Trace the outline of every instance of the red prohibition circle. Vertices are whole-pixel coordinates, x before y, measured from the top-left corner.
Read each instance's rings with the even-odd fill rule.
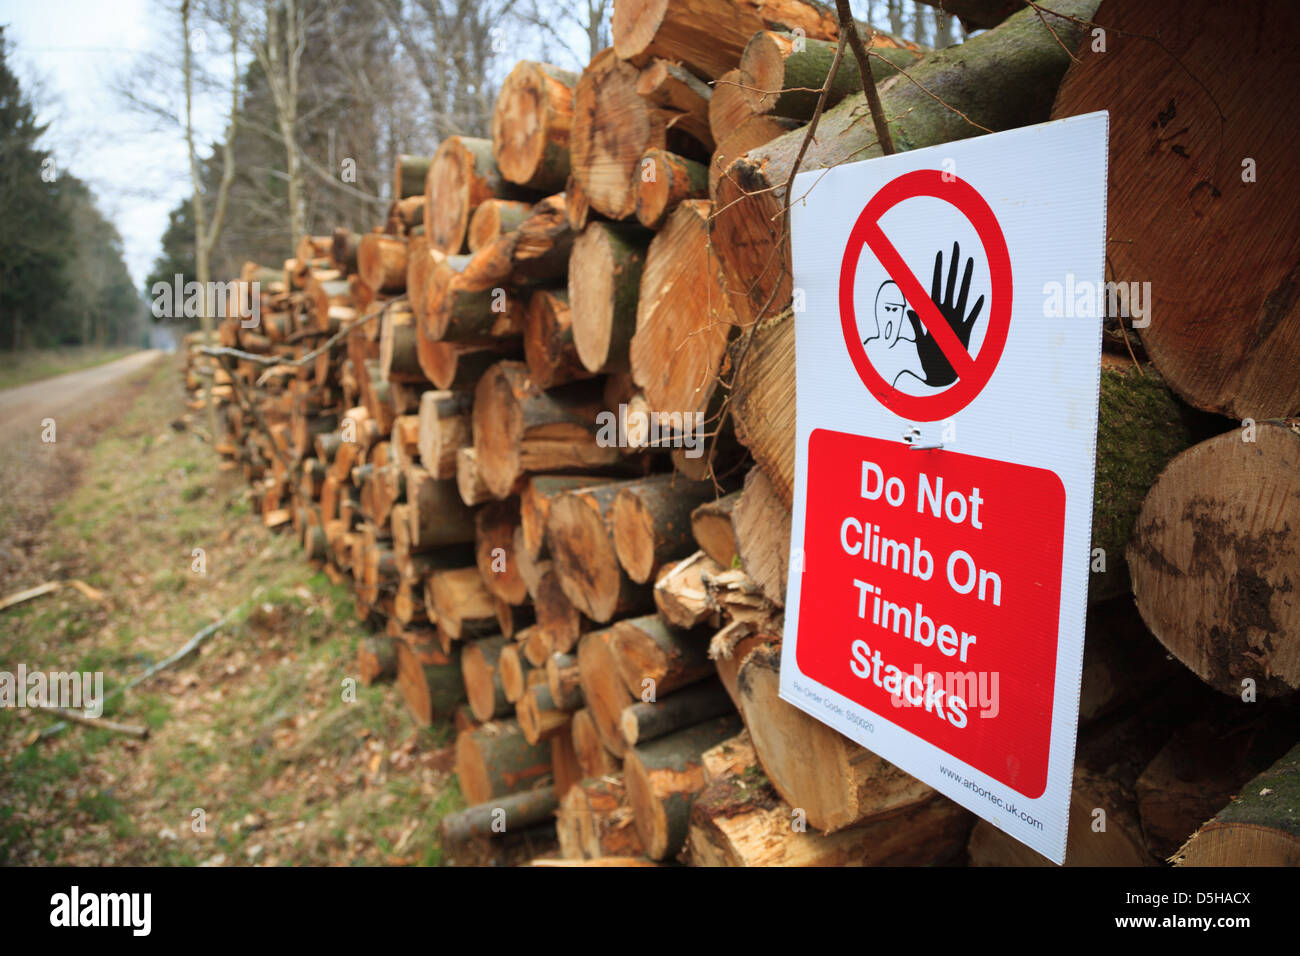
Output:
[[[849,355],[862,382],[883,405],[909,421],[935,421],[948,417],[968,405],[987,384],[1002,354],[1009,330],[1013,291],[1009,252],[1002,231],[990,206],[972,185],[952,175],[936,170],[917,170],[900,176],[883,186],[864,207],[848,238],[840,272],[839,303],[842,328]],[[950,203],[972,223],[982,243],[990,269],[991,289],[988,325],[979,353],[973,359],[943,319],[934,303],[880,228],[879,219],[904,199],[927,196]],[[871,365],[859,336],[853,296],[859,257],[864,245],[871,249],[943,351],[959,379],[942,392],[926,396],[907,395],[890,385]]]

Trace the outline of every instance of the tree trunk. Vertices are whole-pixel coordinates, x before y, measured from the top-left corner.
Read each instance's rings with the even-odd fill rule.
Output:
[[[563,798],[557,816],[557,830],[562,856],[574,859],[598,859],[610,856],[639,856],[643,851],[632,816],[622,775],[615,773],[588,778],[573,786]]]
[[[462,648],[460,661],[463,681],[469,705],[474,716],[482,722],[509,715],[513,709],[505,693],[499,665],[502,653],[507,646],[513,646],[513,642],[502,636],[494,636],[470,642]]]
[[[618,460],[618,448],[602,447],[597,443],[596,422],[601,402],[594,383],[579,382],[547,393],[528,377],[527,367],[521,362],[501,362],[491,367],[480,380],[475,395],[473,414],[474,444],[480,475],[495,497],[506,498],[525,472],[556,471],[612,464]]]
[[[650,149],[642,156],[637,180],[636,203],[636,218],[644,227],[657,230],[662,227],[668,216],[684,200],[708,198],[708,166],[662,149]]]
[[[425,191],[425,235],[431,248],[450,256],[460,254],[465,247],[466,234],[470,217],[479,204],[488,199],[500,197],[504,190],[504,182],[494,160],[492,140],[452,136],[443,140],[429,165]]]

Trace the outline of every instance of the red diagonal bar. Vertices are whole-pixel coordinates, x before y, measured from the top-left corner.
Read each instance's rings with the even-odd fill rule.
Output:
[[[964,379],[976,372],[975,362],[895,248],[880,228],[877,222],[865,223],[865,241],[890,276],[900,288],[909,304],[914,308],[920,320],[926,327],[960,379]]]

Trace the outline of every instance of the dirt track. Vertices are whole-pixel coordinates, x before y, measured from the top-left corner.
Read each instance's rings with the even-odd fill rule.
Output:
[[[71,411],[79,413],[97,402],[96,394],[147,365],[162,352],[155,350],[144,350],[102,365],[0,391],[0,442],[6,443],[24,438],[40,443],[41,419],[52,417],[58,422],[60,414]]]
[[[156,350],[143,350],[106,364],[0,391],[0,582],[0,592],[28,584],[29,562],[44,535],[46,522],[54,504],[75,485],[84,456],[93,445],[98,432],[120,414],[129,390],[126,383],[164,354]],[[55,421],[55,442],[43,442],[43,420],[51,417]]]

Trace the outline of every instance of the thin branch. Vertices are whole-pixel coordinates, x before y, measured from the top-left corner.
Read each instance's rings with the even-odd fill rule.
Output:
[[[838,12],[841,40],[847,35],[848,41],[858,62],[863,88],[883,155],[892,155],[895,149],[875,82],[866,48],[859,33],[847,0],[836,0],[836,7]],[[871,41],[874,46],[875,31],[872,27]]]

